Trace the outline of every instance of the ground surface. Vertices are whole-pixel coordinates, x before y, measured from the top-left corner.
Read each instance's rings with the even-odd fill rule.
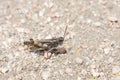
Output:
[[[0,80],[120,80],[120,0],[0,0]],[[64,31],[66,24],[68,27],[66,38],[64,45],[68,50],[67,54],[57,55],[59,56],[53,56],[47,60],[43,60],[43,56],[40,56],[34,53],[31,53],[27,51],[24,51],[23,42],[24,40],[28,40],[29,38],[40,39],[55,37],[63,36]]]

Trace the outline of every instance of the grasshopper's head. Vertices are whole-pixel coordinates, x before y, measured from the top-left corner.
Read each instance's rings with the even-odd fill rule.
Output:
[[[24,45],[33,45],[34,43],[34,41],[31,37],[30,41],[24,41]]]
[[[60,45],[63,44],[64,38],[65,37],[59,37],[58,40],[58,42]]]

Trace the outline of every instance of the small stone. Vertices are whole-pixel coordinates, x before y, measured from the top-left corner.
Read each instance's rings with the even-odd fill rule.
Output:
[[[108,54],[110,52],[110,48],[105,48],[104,51],[105,54]]]
[[[62,69],[60,69],[59,72],[60,75],[63,75],[64,74],[64,70]]]
[[[20,56],[20,53],[19,52],[15,52],[14,55],[16,57]]]
[[[100,75],[100,73],[96,72],[98,71],[92,70],[92,72],[91,72],[94,78],[95,77],[99,77]]]
[[[88,47],[88,46],[84,44],[80,46],[82,47],[80,48],[87,49]]]
[[[43,10],[39,11],[39,15],[40,17],[44,15],[45,9],[41,9]]]
[[[87,75],[87,71],[84,69],[82,69],[81,74],[86,75]]]
[[[115,17],[108,17],[108,20],[112,22],[118,22],[118,19]]]
[[[77,77],[77,80],[82,80],[82,78],[81,77]]]
[[[6,56],[10,59],[13,59],[14,57],[14,55],[13,54],[9,54]]]
[[[22,77],[23,76],[17,75],[16,78],[16,80],[23,80]]]
[[[93,63],[90,67],[92,68],[90,69],[95,69],[96,67],[95,63],[94,65]]]
[[[100,3],[105,6],[106,4],[107,6],[108,1],[104,1],[104,0]]]
[[[53,36],[49,35],[44,38],[46,39],[52,39],[52,37]]]
[[[8,15],[7,17],[6,15],[6,19],[8,19],[8,20],[12,18],[12,15]]]
[[[8,38],[7,41],[9,43],[10,43],[14,40],[12,38]]]
[[[10,70],[7,68],[0,68],[0,72],[5,73],[6,73]]]
[[[54,6],[53,2],[51,1],[47,1],[43,4],[47,7],[50,8]]]
[[[25,19],[21,19],[20,21],[21,23],[25,23],[27,21]]]
[[[17,67],[16,71],[19,72],[24,68],[21,67]]]
[[[15,29],[17,30],[17,31],[21,33],[25,33],[23,32],[27,33],[30,33],[30,30],[26,28],[22,28],[20,27]]]
[[[76,63],[81,64],[83,64],[83,60],[79,58],[77,58],[75,59]]]
[[[114,66],[112,69],[113,74],[116,73],[120,72],[120,67],[118,66]]]
[[[42,77],[44,80],[48,80],[48,78],[49,78],[51,74],[50,75],[50,71],[43,71],[42,73]]]
[[[110,58],[109,56],[108,63],[112,63],[114,60],[111,56]]]
[[[88,24],[89,24],[93,21],[91,19],[87,19],[86,22]]]
[[[15,80],[15,76],[11,76],[6,80]]]
[[[24,28],[16,28],[18,32],[24,32],[25,31]]]
[[[36,21],[38,20],[38,16],[39,16],[37,12],[36,14],[34,14],[32,15],[32,19]]]
[[[100,22],[96,22],[92,24],[95,26],[98,27],[102,26],[101,25],[101,23]]]
[[[110,79],[108,80],[120,80],[120,76],[117,76],[113,77]]]
[[[6,41],[3,41],[3,45],[6,47],[9,47]]]
[[[72,68],[66,68],[65,73],[70,74],[74,71],[73,70]]]
[[[51,21],[51,17],[48,17],[46,21],[46,23],[49,23]]]
[[[54,22],[53,24],[51,21],[50,26],[54,26]]]

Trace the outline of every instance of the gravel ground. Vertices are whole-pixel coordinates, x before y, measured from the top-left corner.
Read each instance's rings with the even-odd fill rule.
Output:
[[[120,0],[0,0],[0,80],[120,80]],[[66,26],[68,26],[67,33],[65,40],[63,45],[67,48],[67,54],[63,54],[56,56],[53,55],[49,60],[43,60],[43,56],[24,50],[23,41],[27,40],[30,38],[37,39],[41,39],[55,37],[63,36],[64,31]]]

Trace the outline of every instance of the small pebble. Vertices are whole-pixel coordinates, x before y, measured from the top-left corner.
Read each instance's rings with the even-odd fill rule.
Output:
[[[116,73],[120,72],[120,67],[118,66],[114,66],[112,69],[113,74]]]
[[[99,77],[100,75],[100,73],[99,73],[93,69],[91,73],[92,73],[93,77]]]
[[[23,28],[16,28],[18,32],[25,32],[25,29]]]
[[[45,80],[49,80],[47,79],[49,78],[51,74],[50,75],[50,71],[43,71],[41,76],[43,76],[41,77]]]
[[[84,69],[82,69],[81,74],[86,75],[87,75],[87,71]]]
[[[77,58],[75,59],[76,63],[81,64],[79,65],[83,64],[83,60],[79,58]]]
[[[104,1],[104,0],[100,3],[105,6],[106,6],[108,2],[109,1]]]
[[[115,77],[117,76],[113,77],[110,79],[108,80],[120,80],[120,76]]]
[[[0,72],[5,73],[6,73],[10,70],[7,68],[0,68]]]
[[[44,38],[46,39],[52,39],[52,37],[53,36],[49,35]]]
[[[45,9],[44,9],[40,11],[39,10],[39,15],[40,17],[44,15]]]
[[[6,47],[9,47],[6,41],[3,41],[3,45]]]
[[[108,17],[108,20],[112,22],[118,22],[118,19],[115,17]]]
[[[22,70],[24,68],[21,67],[17,67],[16,70],[18,72]]]
[[[90,69],[95,69],[96,67],[95,63],[94,65],[93,63],[90,67],[92,68]]]
[[[111,56],[110,58],[109,56],[108,63],[112,63],[114,60]]]
[[[100,22],[96,22],[92,24],[95,26],[98,27],[102,26],[101,25],[101,23]]]
[[[46,21],[46,23],[49,23],[51,21],[51,17],[48,17]]]
[[[74,71],[73,70],[72,68],[66,68],[65,73],[70,74]]]
[[[105,48],[104,51],[105,54],[108,54],[109,53],[111,49],[109,48]]]
[[[84,80],[80,77],[77,77],[77,80]]]
[[[87,24],[91,24],[92,22],[92,20],[91,19],[87,19],[86,22]]]
[[[16,30],[21,33],[30,33],[30,30],[27,28],[25,28],[17,27]]]
[[[21,19],[20,21],[21,23],[25,23],[27,21],[25,19]]]

